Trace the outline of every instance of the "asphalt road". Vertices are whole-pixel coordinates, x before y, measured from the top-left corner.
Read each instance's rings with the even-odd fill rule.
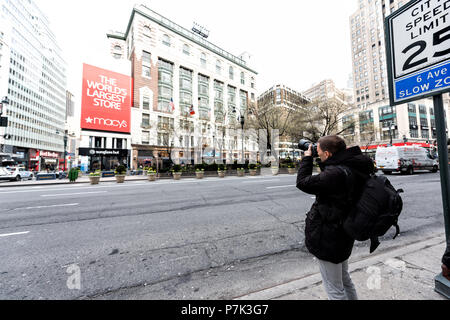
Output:
[[[167,180],[154,183],[143,181],[120,184],[45,186],[0,189],[0,299],[229,299],[305,276],[318,271],[317,263],[304,247],[304,218],[315,199],[295,189],[296,176],[278,176],[274,177],[237,178],[171,181]],[[444,230],[439,174],[424,173],[411,176],[390,176],[393,186],[406,190],[403,196],[405,204],[400,223],[402,234],[395,242],[390,240],[395,232],[391,230],[380,248],[379,252],[433,235],[434,230]],[[368,256],[367,243],[358,243],[352,259],[361,259]]]

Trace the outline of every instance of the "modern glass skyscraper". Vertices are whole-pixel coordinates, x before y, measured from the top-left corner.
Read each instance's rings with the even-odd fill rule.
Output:
[[[4,44],[2,50],[8,52],[9,60],[2,59],[0,71],[4,76],[8,71],[8,79],[7,92],[0,92],[0,96],[8,96],[10,103],[4,115],[8,117],[9,123],[5,133],[11,134],[11,139],[6,141],[1,137],[0,144],[4,146],[3,151],[12,155],[18,163],[34,169],[56,168],[64,150],[63,134],[65,129],[66,107],[66,63],[61,55],[61,51],[52,32],[49,27],[49,21],[32,0],[0,0],[0,31],[8,41],[7,48]]]

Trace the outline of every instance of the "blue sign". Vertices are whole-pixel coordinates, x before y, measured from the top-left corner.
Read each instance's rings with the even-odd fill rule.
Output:
[[[446,89],[446,88],[450,88],[450,62],[448,62],[407,77],[395,81],[395,96],[397,101],[408,100],[417,96],[421,96]]]

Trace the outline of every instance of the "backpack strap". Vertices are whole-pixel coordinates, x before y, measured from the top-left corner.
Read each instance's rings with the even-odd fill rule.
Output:
[[[352,173],[348,167],[340,165],[337,165],[339,166],[335,166],[345,173],[346,177],[346,188],[348,192],[348,199],[350,203],[353,203],[353,192],[354,188],[353,184],[350,180],[349,178],[352,176]]]
[[[376,250],[379,246],[381,244],[378,238],[371,238],[370,241],[371,241],[370,248],[370,254],[371,254],[376,251]]]
[[[396,233],[393,239],[396,239],[399,234],[400,236],[400,228],[397,222],[394,226],[396,227]]]

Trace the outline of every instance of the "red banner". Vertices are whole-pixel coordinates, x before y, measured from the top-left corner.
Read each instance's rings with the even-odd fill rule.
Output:
[[[127,133],[131,133],[131,77],[85,64],[84,63],[83,75],[82,98],[81,125],[81,129]]]

